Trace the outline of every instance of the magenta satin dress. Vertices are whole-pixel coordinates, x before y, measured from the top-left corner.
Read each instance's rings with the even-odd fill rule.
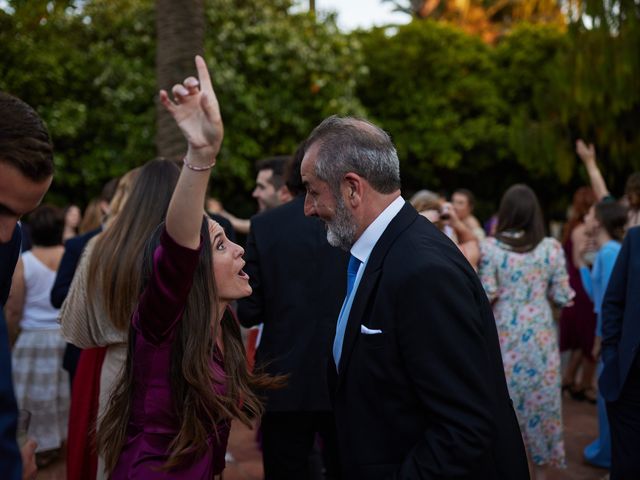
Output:
[[[569,307],[564,307],[561,312],[559,326],[560,334],[559,343],[561,352],[569,350],[581,350],[584,356],[593,360],[592,353],[596,328],[596,315],[594,311],[594,306],[584,289],[579,271],[573,263],[573,245],[570,239],[563,246],[565,252],[567,272],[569,276],[569,284],[576,294],[573,305]]]
[[[116,466],[110,478],[114,480],[135,479],[153,480],[172,479],[211,479],[222,472],[225,466],[225,454],[231,421],[219,423],[216,427],[211,427],[208,450],[204,455],[191,459],[179,468],[169,471],[159,470],[168,458],[168,446],[177,433],[179,425],[170,391],[170,357],[177,330],[192,283],[200,252],[183,247],[175,243],[165,231],[162,235],[160,245],[154,253],[154,267],[153,274],[141,297],[132,319],[135,334],[133,360],[134,383],[131,414],[128,424],[126,441]],[[216,354],[211,361],[212,374],[216,382],[214,387],[219,394],[225,391],[222,357]]]

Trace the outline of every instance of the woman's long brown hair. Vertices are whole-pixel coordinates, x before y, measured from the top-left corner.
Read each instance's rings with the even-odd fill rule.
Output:
[[[284,380],[261,374],[252,374],[248,371],[245,352],[238,324],[231,314],[225,314],[221,320],[212,322],[212,316],[217,310],[218,302],[212,264],[212,253],[207,222],[204,218],[201,231],[203,246],[183,315],[177,330],[171,353],[170,380],[173,404],[179,423],[177,435],[170,444],[169,458],[162,469],[170,469],[205,453],[208,447],[207,440],[211,433],[216,431],[216,423],[235,417],[251,428],[251,419],[262,414],[262,405],[255,392],[262,389],[282,386]],[[130,327],[128,354],[125,368],[111,396],[108,408],[100,422],[98,430],[98,446],[104,457],[107,472],[111,472],[116,464],[125,441],[128,422],[131,412],[131,402],[135,381],[133,374],[133,354],[134,348],[133,329]],[[219,322],[224,350],[224,363],[225,379],[212,378],[211,366]],[[152,273],[154,252],[159,244],[162,228],[158,228],[149,241],[144,255],[143,276],[145,285]],[[214,383],[225,383],[225,394],[216,394]]]
[[[117,329],[127,331],[131,315],[136,303],[141,281],[142,253],[147,240],[159,224],[163,221],[180,172],[176,164],[165,159],[155,159],[145,164],[140,170],[133,184],[126,200],[113,222],[97,240],[89,261],[88,276],[88,291],[92,292],[98,290],[102,293],[103,307],[107,318]],[[121,196],[115,195],[114,202]]]

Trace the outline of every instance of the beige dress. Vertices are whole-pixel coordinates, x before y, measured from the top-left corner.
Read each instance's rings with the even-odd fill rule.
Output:
[[[109,398],[126,360],[127,351],[128,331],[117,330],[104,311],[102,297],[98,290],[89,295],[87,284],[89,262],[98,236],[90,240],[86,247],[74,276],[69,292],[61,308],[59,318],[61,325],[61,332],[64,339],[80,348],[108,347],[104,360],[101,372],[98,418],[104,413]],[[104,471],[104,459],[98,455],[98,465],[97,480],[106,480],[107,476]]]

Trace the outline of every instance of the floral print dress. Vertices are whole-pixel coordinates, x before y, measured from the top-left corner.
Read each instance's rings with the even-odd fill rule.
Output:
[[[551,238],[545,238],[531,251],[523,253],[512,252],[506,244],[494,238],[488,238],[481,243],[481,256],[479,275],[488,296],[492,303],[499,336],[505,372],[509,390],[529,454],[536,465],[565,467],[565,453],[562,428],[560,359],[556,328],[552,314],[550,300],[560,307],[570,302],[574,295],[569,283],[563,250],[559,242]]]

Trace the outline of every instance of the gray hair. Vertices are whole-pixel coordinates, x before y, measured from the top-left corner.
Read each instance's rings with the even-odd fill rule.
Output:
[[[315,168],[315,173],[318,178],[328,183],[331,189],[335,192],[339,191],[341,181],[346,173],[353,172],[367,180],[375,191],[385,194],[393,192],[401,188],[400,172],[398,155],[389,135],[384,131],[366,120],[352,117],[346,117],[330,116],[316,127],[306,141],[307,152],[313,144],[318,144],[318,150]]]

